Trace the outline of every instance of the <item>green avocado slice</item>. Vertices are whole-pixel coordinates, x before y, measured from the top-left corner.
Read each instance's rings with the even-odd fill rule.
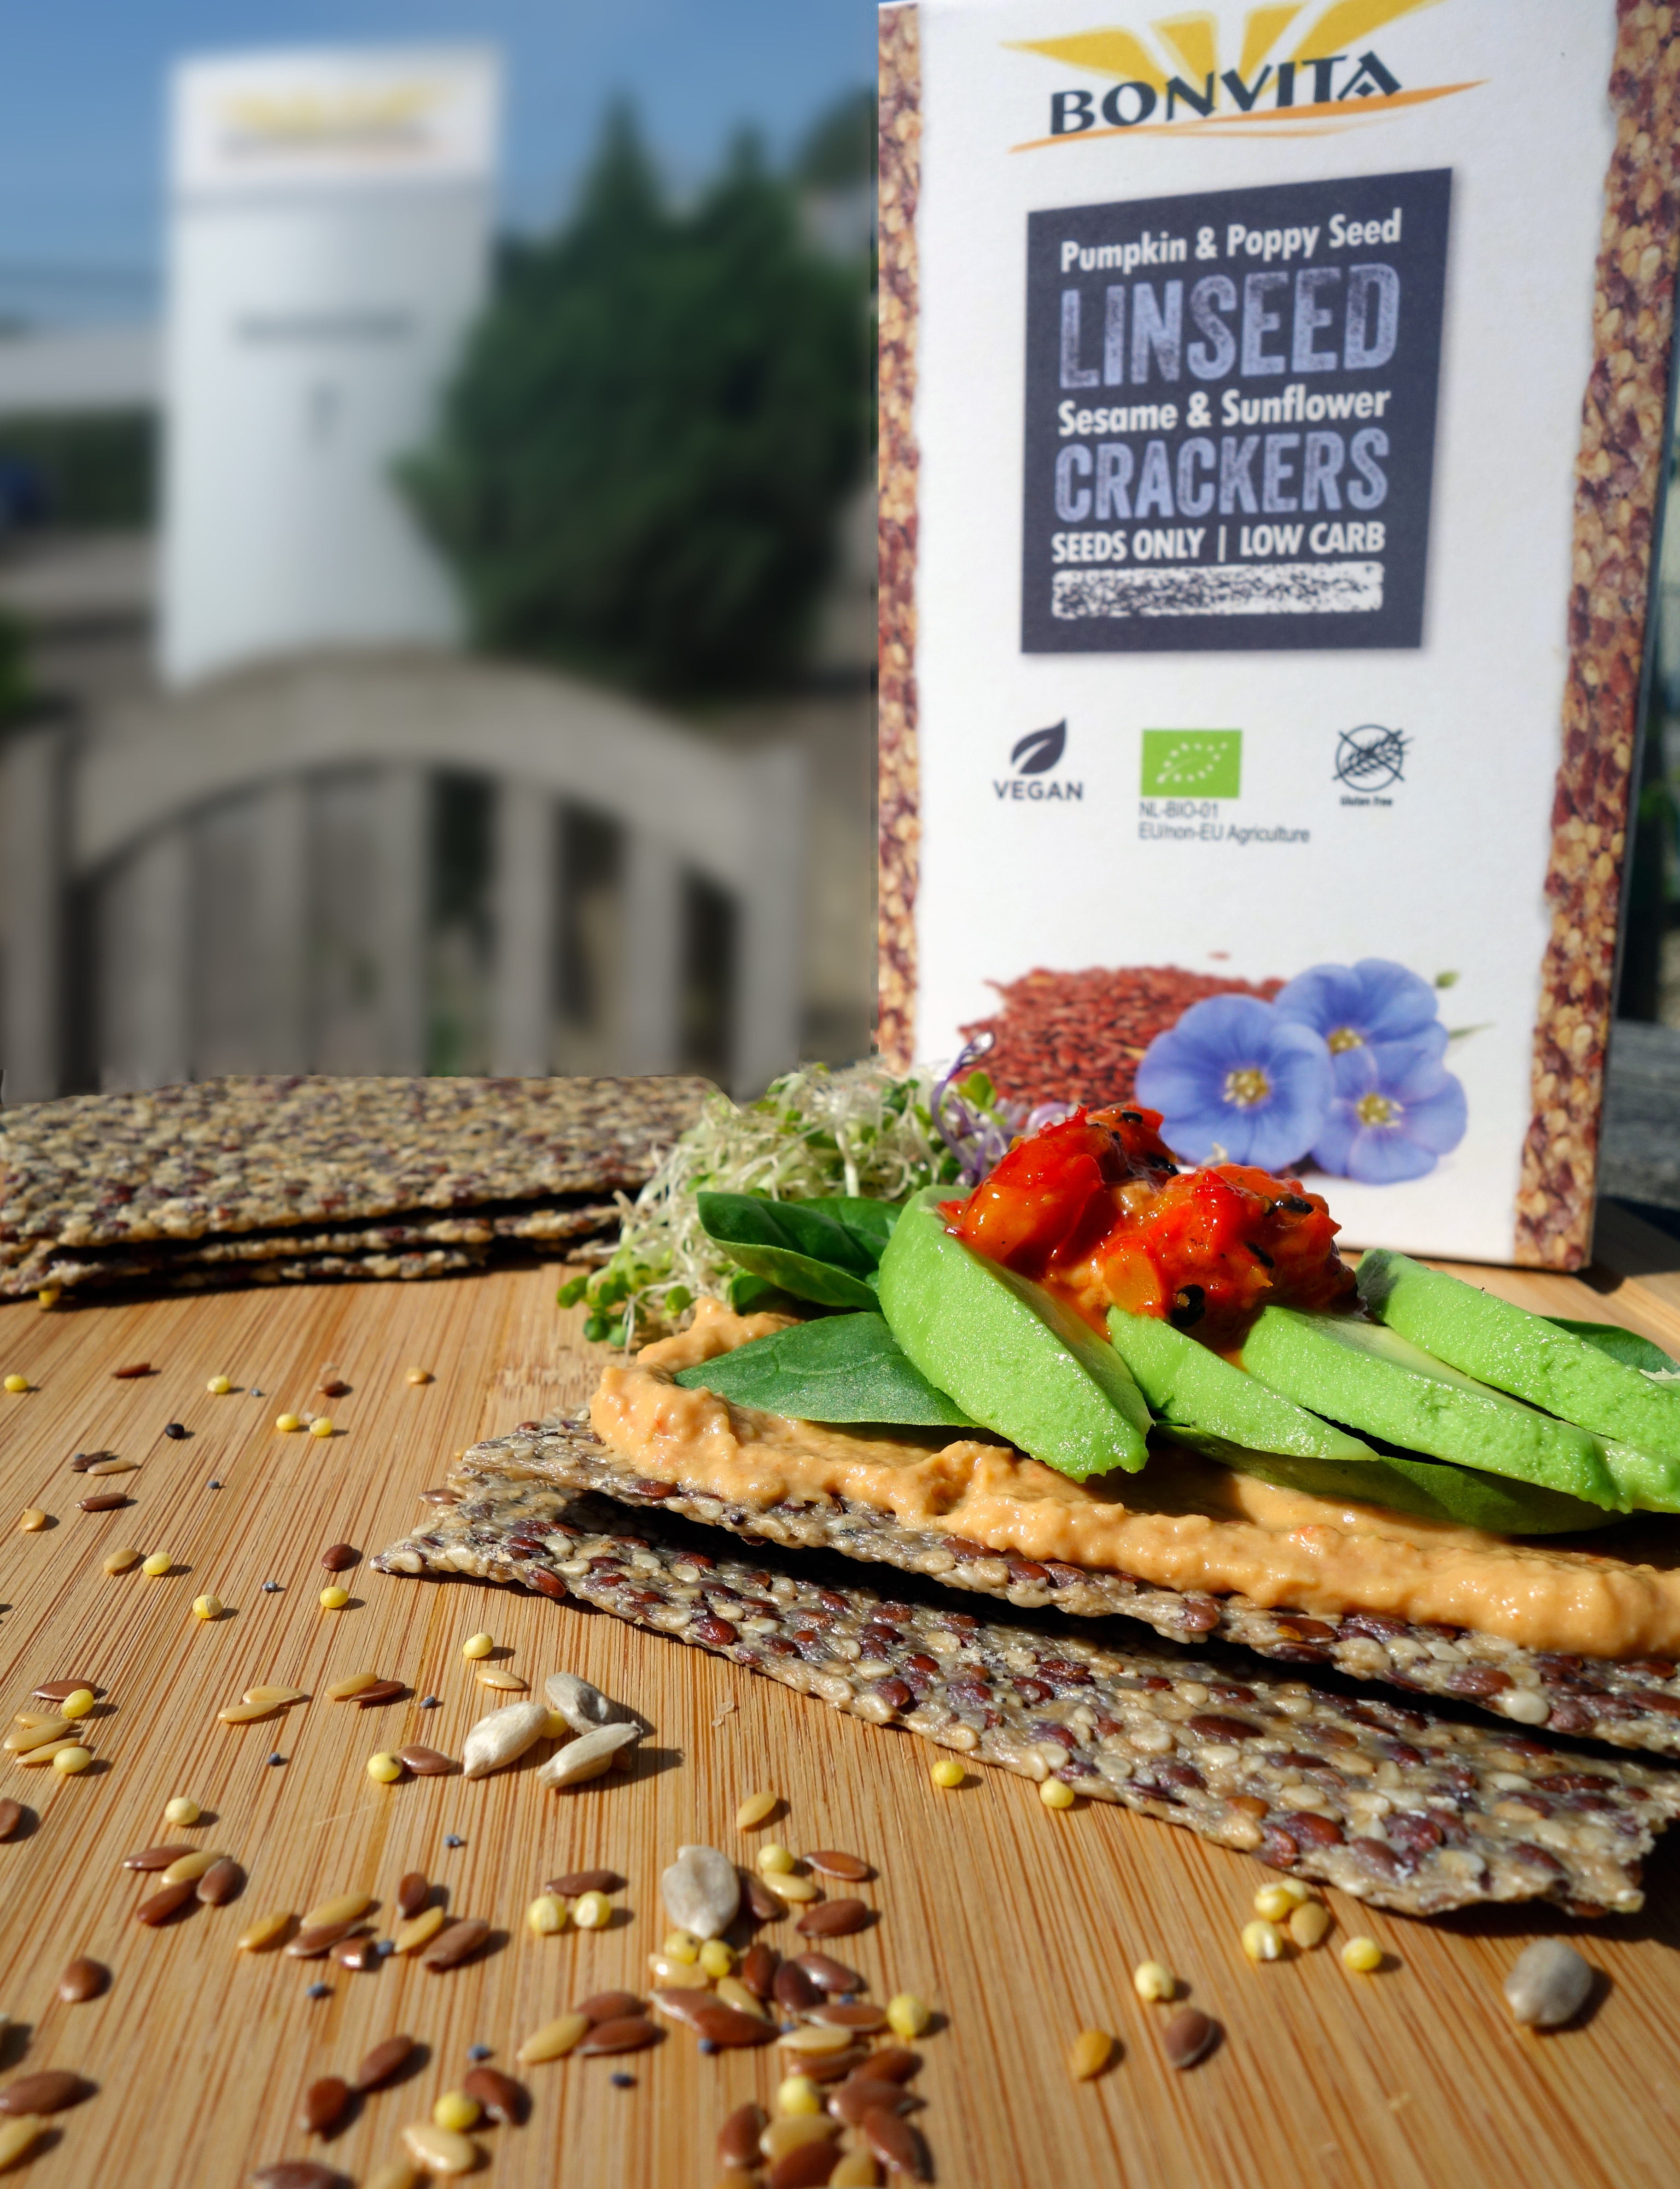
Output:
[[[1587,1339],[1446,1273],[1428,1268],[1400,1253],[1377,1248],[1362,1257],[1358,1273],[1360,1296],[1374,1318],[1455,1369],[1610,1440],[1606,1457],[1614,1477],[1635,1503],[1649,1509],[1680,1510],[1680,1389],[1661,1384]]]
[[[1114,1307],[1107,1316],[1112,1342],[1142,1389],[1153,1415],[1175,1432],[1197,1431],[1250,1451],[1341,1462],[1373,1462],[1378,1456],[1364,1442],[1290,1401],[1159,1317],[1141,1315]]]
[[[1393,1329],[1352,1315],[1315,1313],[1269,1305],[1258,1317],[1243,1349],[1243,1365],[1251,1375],[1296,1403],[1402,1448],[1485,1472],[1536,1484],[1608,1508],[1625,1510],[1627,1504],[1597,1439],[1579,1427],[1552,1418],[1446,1365]]]
[[[974,1253],[946,1230],[936,1205],[942,1189],[929,1187],[910,1202],[883,1253],[878,1275],[879,1305],[898,1343],[922,1374],[971,1417],[1040,1462],[1075,1479],[1120,1468],[1136,1473],[1147,1459],[1148,1406],[1115,1349],[1036,1284]]]
[[[1360,1464],[1254,1451],[1192,1428],[1166,1424],[1162,1434],[1232,1468],[1272,1485],[1336,1502],[1350,1501],[1501,1535],[1534,1536],[1572,1533],[1617,1524],[1625,1516],[1528,1483],[1508,1480],[1448,1464],[1390,1454]]]

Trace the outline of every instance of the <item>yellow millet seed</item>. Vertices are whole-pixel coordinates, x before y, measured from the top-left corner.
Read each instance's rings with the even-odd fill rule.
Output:
[[[962,1764],[954,1757],[943,1757],[932,1765],[929,1774],[933,1784],[942,1789],[950,1790],[963,1785],[967,1774]]]
[[[1094,2079],[1108,2064],[1114,2049],[1114,2041],[1108,2033],[1092,2028],[1081,2032],[1070,2050],[1068,2059],[1068,2069],[1073,2080],[1080,2081]]]
[[[163,1813],[166,1821],[173,1826],[184,1827],[194,1825],[199,1822],[201,1813],[200,1807],[191,1797],[178,1796],[172,1798],[166,1804]]]
[[[1077,1798],[1074,1790],[1065,1781],[1050,1777],[1040,1784],[1040,1797],[1044,1805],[1051,1810],[1064,1811],[1072,1807]]]
[[[277,1431],[288,1434],[301,1430],[304,1425],[302,1417],[293,1412],[284,1412],[276,1417],[274,1425]]]
[[[697,1964],[700,1958],[700,1942],[691,1934],[681,1930],[674,1930],[665,1936],[660,1949],[668,1959],[689,1965]]]
[[[731,1975],[736,1966],[736,1956],[733,1950],[725,1941],[720,1938],[714,1938],[707,1941],[699,1947],[698,1964],[708,1976],[718,1978]]]
[[[1283,1936],[1276,1924],[1264,1919],[1257,1919],[1244,1926],[1241,1935],[1243,1949],[1249,1959],[1257,1964],[1277,1960],[1282,1957],[1283,1948]]]
[[[605,1927],[612,1919],[612,1904],[605,1892],[591,1892],[580,1897],[572,1908],[572,1920],[579,1929],[589,1930]]]
[[[171,1571],[173,1563],[172,1555],[166,1552],[158,1551],[147,1556],[143,1562],[142,1571],[150,1577],[162,1577]]]
[[[435,2101],[432,2109],[432,2119],[438,2127],[463,2134],[476,2125],[481,2117],[482,2108],[478,2101],[465,2092],[457,2090],[444,2093]]]
[[[544,1730],[544,1737],[554,1740],[563,1740],[570,1729],[567,1720],[558,1711],[550,1711]]]
[[[402,1777],[403,1767],[396,1755],[381,1751],[369,1757],[365,1768],[368,1776],[377,1783],[385,1784],[394,1783]]]
[[[1260,1918],[1277,1923],[1286,1922],[1294,1909],[1303,1903],[1305,1897],[1283,1884],[1268,1884],[1255,1893],[1253,1904],[1254,1914]]]
[[[94,1706],[95,1696],[91,1689],[84,1688],[75,1690],[59,1705],[59,1713],[63,1717],[74,1720],[86,1717]]]
[[[1171,2001],[1176,1995],[1177,1980],[1173,1971],[1163,1962],[1149,1960],[1139,1965],[1134,1971],[1132,1981],[1135,1991],[1142,2000],[1153,2003]]]
[[[324,1439],[335,1435],[335,1426],[330,1417],[318,1415],[309,1423],[309,1434],[313,1437]]]
[[[462,1644],[462,1654],[467,1660],[476,1660],[488,1658],[495,1646],[493,1638],[488,1632],[480,1632],[468,1638]]]
[[[9,1394],[20,1394],[27,1392],[31,1388],[27,1378],[21,1374],[13,1373],[4,1377],[4,1388]]]
[[[926,2004],[913,1994],[905,1993],[894,1996],[888,2003],[886,2011],[888,2024],[895,2034],[907,2043],[926,2032],[931,2019],[931,2011]]]
[[[810,2077],[793,2074],[779,2085],[775,2098],[775,2110],[780,2115],[789,2116],[820,2115],[823,2111],[824,2101],[821,2089]]]
[[[204,1621],[212,1621],[220,1617],[224,1609],[221,1600],[213,1594],[206,1593],[195,1598],[192,1607],[195,1617]]]
[[[1310,1951],[1321,1944],[1333,1926],[1333,1918],[1329,1908],[1321,1902],[1311,1901],[1304,1903],[1293,1911],[1287,1925],[1290,1937],[1297,1946]]]
[[[757,1865],[760,1872],[765,1874],[791,1874],[796,1867],[796,1858],[789,1849],[778,1843],[771,1842],[759,1850],[757,1858]]]
[[[538,1895],[529,1904],[527,1910],[527,1925],[533,1935],[539,1937],[556,1935],[566,1928],[569,1917],[564,1903],[552,1892]]]
[[[76,1775],[86,1771],[93,1761],[91,1752],[83,1746],[73,1745],[58,1751],[52,1757],[52,1767],[55,1772],[66,1775]]]
[[[217,1375],[209,1379],[206,1387],[207,1392],[213,1395],[226,1395],[234,1389],[231,1379],[224,1375]]]
[[[1384,1958],[1382,1949],[1371,1937],[1361,1936],[1350,1939],[1343,1946],[1340,1957],[1344,1966],[1350,1971],[1357,1973],[1372,1973],[1380,1967]]]
[[[322,1608],[330,1610],[339,1610],[348,1605],[350,1599],[348,1591],[340,1585],[333,1584],[320,1591],[319,1600]]]
[[[406,1380],[409,1384],[417,1386],[429,1383],[433,1379],[431,1372],[417,1366],[409,1369],[407,1372]]]
[[[43,1309],[49,1309],[56,1305],[62,1294],[62,1287],[55,1284],[38,1288],[37,1297],[39,1307]]]

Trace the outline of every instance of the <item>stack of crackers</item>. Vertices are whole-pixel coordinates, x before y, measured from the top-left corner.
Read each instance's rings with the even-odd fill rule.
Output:
[[[189,1290],[345,1278],[418,1278],[480,1268],[499,1253],[571,1253],[617,1230],[621,1210],[613,1196],[635,1191],[699,1111],[710,1084],[697,1078],[505,1080],[270,1078],[228,1078],[151,1091],[73,1098],[0,1111],[0,1298],[123,1287]]]

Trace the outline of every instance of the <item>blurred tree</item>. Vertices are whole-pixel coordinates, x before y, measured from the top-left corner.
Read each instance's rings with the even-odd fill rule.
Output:
[[[794,171],[798,180],[807,188],[818,190],[840,190],[871,182],[876,172],[877,144],[877,110],[875,89],[862,87],[839,100],[818,117],[797,155]]]
[[[28,669],[26,646],[22,628],[12,616],[0,608],[0,731],[28,710],[34,695]]]
[[[803,241],[794,184],[769,173],[750,138],[738,143],[725,171],[689,210],[669,206],[628,110],[612,114],[574,220],[549,241],[510,248],[498,293],[468,348],[434,445],[404,467],[409,492],[461,582],[476,638],[488,648],[550,659],[674,696],[704,697],[775,685],[797,670],[832,557],[838,505],[859,476],[867,448],[870,357],[866,264],[837,264]]]

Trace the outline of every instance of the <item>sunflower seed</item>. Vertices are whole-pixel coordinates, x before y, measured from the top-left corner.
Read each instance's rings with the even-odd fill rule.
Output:
[[[686,1846],[679,1847],[677,1860],[663,1871],[661,1881],[662,1898],[671,1921],[702,1942],[719,1936],[734,1919],[740,1906],[741,1881],[735,1865],[718,1850],[704,1846]]]
[[[463,1746],[464,1776],[470,1780],[483,1777],[514,1762],[543,1735],[549,1715],[546,1704],[533,1700],[510,1705],[480,1719],[469,1731]]]
[[[536,1773],[538,1783],[555,1789],[584,1783],[606,1773],[621,1751],[639,1743],[642,1734],[638,1725],[620,1722],[600,1727],[562,1746]]]

